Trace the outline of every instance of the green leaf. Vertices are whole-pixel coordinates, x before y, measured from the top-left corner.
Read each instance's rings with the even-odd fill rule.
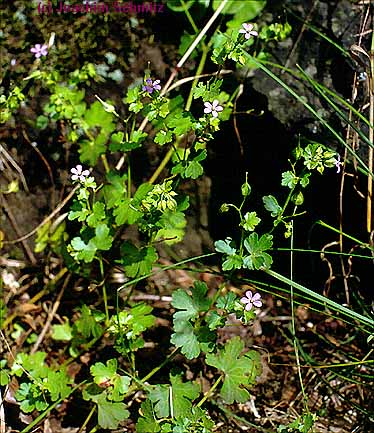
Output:
[[[169,1],[166,6],[175,12],[184,12],[184,11],[189,9],[195,2],[195,0],[186,0],[186,1],[182,3],[180,0],[172,0],[174,1]]]
[[[81,310],[81,315],[78,320],[74,324],[74,328],[86,339],[92,336],[92,337],[97,338],[101,336],[103,332],[103,330],[101,326],[93,315],[92,310],[85,305],[82,305]]]
[[[112,334],[127,338],[129,340],[134,340],[147,329],[153,326],[156,318],[151,313],[153,308],[143,303],[140,303],[131,308],[129,311],[121,311],[116,315],[112,317],[110,326],[108,329]]]
[[[198,86],[193,88],[193,95],[194,99],[200,98],[201,97],[202,98],[204,102],[210,102],[219,97],[220,93],[220,89],[223,82],[223,80],[217,80],[217,81],[213,83],[207,84],[206,85],[201,82],[198,83]]]
[[[107,208],[110,209],[116,206],[118,206],[121,200],[125,198],[126,190],[126,185],[125,183],[127,179],[127,175],[125,174],[121,176],[113,171],[110,171],[107,175],[107,177],[109,184],[105,185],[102,190],[106,204]]]
[[[74,220],[76,219],[80,222],[84,222],[90,213],[88,209],[86,207],[81,201],[76,201],[76,199],[71,207],[71,210],[68,215],[68,219],[70,220]]]
[[[95,101],[85,113],[84,118],[85,121],[89,127],[94,128],[100,127],[104,130],[106,134],[111,132],[114,130],[115,126],[113,122],[113,115],[105,110],[101,103],[99,101]]]
[[[308,187],[309,182],[310,182],[309,178],[311,175],[310,171],[309,173],[307,173],[302,177],[300,182],[302,187],[305,188],[307,185]]]
[[[110,249],[112,245],[113,237],[109,235],[110,228],[109,230],[109,228],[106,224],[102,223],[98,225],[97,226],[95,230],[95,238],[91,239],[89,243],[93,243],[97,250],[108,250]]]
[[[244,266],[250,269],[269,268],[272,263],[272,259],[270,255],[264,252],[272,247],[272,240],[273,236],[268,234],[263,234],[259,240],[257,233],[253,233],[244,240],[244,245],[247,250],[250,254],[244,258]]]
[[[140,100],[141,95],[141,90],[139,86],[137,86],[128,89],[126,97],[124,98],[124,102],[128,104],[129,104],[129,110],[135,113],[137,113],[143,108],[143,104]]]
[[[168,130],[169,131],[160,130],[156,135],[154,139],[155,143],[160,144],[161,146],[172,141],[173,140],[173,136],[172,132]]]
[[[39,351],[32,354],[28,354],[22,353],[17,354],[16,359],[11,368],[11,372],[17,376],[21,377],[25,370],[35,379],[40,378],[44,378],[47,376],[48,370],[45,363],[46,353]]]
[[[207,353],[206,358],[206,363],[220,370],[224,375],[224,381],[220,393],[222,397],[227,404],[232,404],[235,402],[243,403],[249,399],[249,392],[244,388],[254,384],[256,376],[260,375],[261,369],[261,363],[259,354],[254,355],[255,351],[248,352],[250,353],[240,356],[244,348],[244,344],[239,337],[235,337],[227,342],[224,348],[215,355]]]
[[[72,333],[72,329],[70,325],[68,320],[62,325],[53,325],[52,328],[52,337],[54,340],[63,341],[70,341],[73,337]]]
[[[266,210],[267,210],[272,213],[271,214],[272,217],[276,217],[281,214],[282,210],[281,206],[278,203],[275,197],[271,195],[268,196],[264,196],[263,198],[263,202]]]
[[[199,281],[195,281],[194,286],[191,290],[192,293],[191,296],[183,289],[179,289],[173,292],[171,304],[177,309],[182,310],[175,313],[174,316],[174,320],[188,320],[192,319],[197,318],[200,312],[204,312],[208,310],[211,304],[211,300],[205,296],[208,289],[205,283]]]
[[[202,165],[197,161],[191,161],[187,166],[187,167],[184,173],[184,177],[194,179],[196,179],[204,173],[204,169]]]
[[[241,256],[237,254],[229,256],[228,256],[224,262],[223,261],[222,267],[223,271],[225,271],[235,269],[241,269],[243,265],[243,261]]]
[[[255,212],[248,212],[244,215],[244,219],[241,223],[242,227],[247,231],[254,231],[255,227],[260,223],[261,219],[257,217],[257,213]]]
[[[76,237],[72,239],[71,243],[71,247],[75,250],[71,253],[73,257],[77,260],[82,260],[87,263],[88,263],[92,262],[95,256],[97,249],[94,244],[89,242],[87,245],[80,237]]]
[[[223,241],[224,240],[219,240],[214,243],[215,249],[218,252],[223,253],[228,255],[232,255],[236,254],[236,249],[233,245],[232,239],[228,237]]]
[[[120,150],[124,152],[130,151],[137,148],[141,147],[144,140],[148,135],[147,133],[137,130],[132,133],[132,134],[130,138],[130,141],[121,143],[121,145],[119,149]]]
[[[25,413],[31,413],[35,409],[40,411],[45,410],[48,406],[48,402],[46,402],[44,397],[40,389],[37,384],[33,384],[25,382],[23,382],[20,386],[15,395],[16,400],[21,402],[20,407],[21,411]]]
[[[182,241],[185,233],[185,229],[187,222],[184,213],[176,211],[166,210],[162,215],[160,219],[157,223],[157,227],[163,227],[159,229],[156,235],[155,240],[159,240],[164,239],[166,244],[170,245],[178,242]]]
[[[140,185],[132,199],[127,198],[120,202],[118,208],[115,209],[113,213],[115,217],[116,224],[121,225],[125,223],[132,224],[142,217],[143,213],[139,208],[141,202],[153,188],[153,185],[148,183],[144,183]]]
[[[101,385],[111,381],[115,378],[117,370],[117,359],[109,359],[106,363],[106,365],[100,362],[98,362],[91,366],[90,369],[91,374],[94,378],[94,382],[100,386]]]
[[[293,172],[289,171],[282,173],[282,183],[281,181],[282,186],[286,186],[291,189],[293,189],[297,184],[299,180],[299,179]]]
[[[126,404],[119,402],[112,402],[107,400],[105,394],[101,393],[97,399],[98,411],[98,424],[104,429],[115,429],[119,426],[120,422],[125,420],[129,417],[130,413],[126,408]]]
[[[182,348],[182,352],[188,359],[192,359],[198,357],[201,351],[199,341],[194,331],[194,328],[190,322],[186,321],[177,321],[174,326],[174,332],[171,337],[170,341],[177,347]]]
[[[184,33],[181,37],[180,44],[178,48],[178,55],[183,56],[194,40],[196,36],[195,35],[191,35],[187,33]],[[192,51],[192,52],[189,58],[193,59],[196,57],[198,52],[196,48]]]
[[[149,392],[149,399],[153,404],[154,410],[158,418],[165,418],[169,417],[170,411],[169,390],[170,386],[165,384],[155,385]]]
[[[185,170],[182,177],[196,179],[203,174],[204,170],[202,165],[201,165],[199,161],[206,159],[207,153],[208,152],[204,149],[191,161],[189,161]]]
[[[239,21],[241,23],[252,20],[254,18],[259,15],[259,14],[266,5],[266,0],[246,0],[245,2],[234,0],[229,0],[228,3],[223,10],[221,14],[229,14],[234,15],[234,20]],[[221,3],[221,0],[213,0],[213,9],[216,10]]]
[[[82,163],[86,163],[91,166],[95,166],[99,157],[106,152],[106,147],[104,143],[96,140],[92,141],[93,140],[84,140],[79,140],[79,147],[78,151],[80,155],[80,160]]]
[[[46,129],[49,123],[49,118],[43,115],[39,115],[36,120],[36,128],[39,129],[43,130]]]
[[[151,401],[148,399],[141,404],[141,408],[142,416],[138,418],[137,424],[136,425],[136,429],[137,433],[157,433],[161,431],[161,428],[155,417]]]
[[[172,388],[172,397],[174,413],[174,418],[184,417],[188,416],[192,408],[192,401],[196,399],[199,395],[199,385],[191,382],[185,383],[182,382],[182,377],[179,375],[170,375],[170,379]]]
[[[120,202],[113,212],[115,219],[116,224],[120,226],[127,222],[130,224],[134,224],[137,220],[141,218],[143,214],[140,210],[136,209],[132,203],[132,199],[127,198],[120,201]]]
[[[109,150],[112,152],[116,152],[120,150],[124,141],[124,134],[122,131],[118,131],[120,132],[113,133],[111,137],[111,141],[109,145]]]
[[[97,227],[100,221],[104,220],[106,217],[105,208],[105,204],[101,202],[95,202],[92,209],[92,213],[88,216],[87,221],[88,226],[93,227]]]
[[[216,308],[221,309],[228,311],[232,311],[234,308],[236,299],[237,299],[236,295],[232,292],[231,291],[226,294],[227,295],[221,296],[219,297],[216,303]]]
[[[124,397],[122,396],[128,392],[130,383],[131,383],[131,379],[129,377],[125,376],[116,375],[116,377],[112,379],[113,387],[112,396],[112,400],[117,401],[122,401]]]
[[[157,253],[154,247],[144,247],[139,249],[133,245],[130,241],[127,241],[122,244],[121,249],[121,261],[124,267],[127,276],[131,278],[139,277],[147,274],[151,272],[153,265],[156,261],[158,257]]]
[[[170,396],[172,396],[172,403],[174,416],[175,418],[184,417],[188,417],[192,408],[192,401],[198,397],[199,393],[199,385],[192,383],[183,383],[181,375],[172,375],[171,373],[170,378],[171,385],[156,385],[149,393],[149,398],[152,403],[154,403],[154,409],[158,418],[165,418],[170,416]]]
[[[10,380],[9,370],[5,370],[3,367],[0,370],[0,386],[4,386],[8,385],[11,379]]]
[[[190,297],[184,290],[180,289],[174,292],[172,298],[172,306],[181,311],[175,312],[173,316],[173,326],[174,332],[171,337],[171,342],[177,347],[181,347],[181,351],[188,359],[192,359],[198,356],[201,350],[208,351],[212,350],[214,346],[215,336],[206,326],[200,326],[196,328],[192,325],[191,321],[195,321],[199,317],[199,313],[207,311],[210,307],[211,303],[210,299],[206,297],[207,287],[205,283],[197,281],[191,290],[192,294]]]
[[[214,330],[220,327],[223,327],[225,323],[225,318],[220,315],[217,311],[212,311],[208,313],[206,317],[206,321],[210,330]]]
[[[176,136],[180,136],[188,132],[193,129],[193,119],[192,115],[188,112],[183,112],[181,113],[176,113],[174,116],[167,120],[167,126],[171,128],[174,128],[174,133]]]
[[[53,371],[49,370],[48,372],[47,379],[44,384],[45,388],[49,391],[52,401],[58,400],[59,398],[64,399],[70,394],[71,390],[70,382],[71,382],[70,378],[66,374],[65,372],[61,371]]]

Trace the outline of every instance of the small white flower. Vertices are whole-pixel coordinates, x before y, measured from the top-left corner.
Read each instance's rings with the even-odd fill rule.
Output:
[[[339,153],[336,160],[335,159],[335,164],[334,164],[337,169],[336,173],[339,174],[341,170],[341,166],[343,165],[343,162],[341,162],[341,158]]]
[[[76,180],[83,182],[87,176],[89,176],[90,173],[89,170],[81,170],[83,169],[82,165],[78,164],[76,167],[71,169],[71,173],[72,173],[71,179],[74,181],[78,181]]]
[[[214,118],[218,117],[218,112],[221,112],[223,109],[223,107],[219,105],[219,101],[218,100],[214,100],[213,103],[207,102],[204,103],[205,106],[204,113],[207,114],[211,113]]]
[[[15,291],[16,290],[20,287],[20,285],[18,281],[17,281],[12,273],[8,272],[5,270],[3,270],[1,275],[4,285],[11,290]]]
[[[248,41],[251,37],[252,36],[258,36],[258,32],[254,30],[254,25],[250,23],[243,23],[242,26],[243,28],[239,30],[239,33],[244,34],[245,37]]]
[[[261,295],[258,293],[253,294],[251,291],[246,291],[245,296],[240,299],[240,303],[246,304],[245,309],[245,310],[249,311],[251,310],[253,306],[258,307],[258,308],[262,306]]]

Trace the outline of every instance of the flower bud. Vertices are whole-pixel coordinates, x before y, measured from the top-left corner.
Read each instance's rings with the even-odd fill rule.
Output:
[[[247,181],[241,186],[241,192],[243,196],[244,197],[245,197],[249,196],[251,192],[251,188]]]
[[[223,203],[220,208],[220,212],[223,213],[227,212],[229,211],[229,207],[227,203]]]
[[[302,192],[301,191],[299,192],[294,194],[291,199],[293,203],[297,206],[298,206],[302,205],[304,201],[304,197]]]

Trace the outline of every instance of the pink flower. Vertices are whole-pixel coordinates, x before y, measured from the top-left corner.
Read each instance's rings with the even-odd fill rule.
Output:
[[[87,176],[89,176],[90,173],[89,170],[82,170],[82,165],[78,164],[76,167],[71,169],[71,173],[73,173],[71,177],[71,179],[74,181],[78,181],[76,180],[83,182]]]
[[[240,298],[240,302],[247,305],[245,305],[245,310],[249,311],[251,310],[253,306],[259,308],[262,306],[261,295],[258,293],[253,294],[251,291],[246,291],[245,295],[247,296]]]
[[[254,28],[253,24],[247,23],[243,23],[242,26],[243,28],[239,30],[239,33],[244,34],[245,37],[248,41],[251,37],[252,36],[258,36],[258,32],[252,29]]]
[[[142,88],[143,91],[147,91],[150,94],[152,94],[154,90],[160,90],[161,88],[160,84],[160,80],[151,81],[153,80],[151,78],[147,78],[145,82],[146,83]]]
[[[29,50],[34,54],[36,58],[40,58],[42,56],[46,56],[48,53],[48,45],[44,44],[43,45],[39,44],[37,44],[32,48]]]
[[[207,102],[204,103],[205,106],[204,113],[208,114],[211,113],[214,118],[218,117],[218,112],[221,112],[223,109],[223,107],[219,105],[219,101],[218,100],[214,100],[213,103]]]

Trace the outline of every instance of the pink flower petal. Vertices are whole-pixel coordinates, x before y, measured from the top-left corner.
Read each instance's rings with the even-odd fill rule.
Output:
[[[259,300],[261,299],[261,295],[259,293],[255,293],[252,298],[254,302],[255,301]]]
[[[252,303],[248,303],[245,308],[246,311],[250,311],[252,308]]]

